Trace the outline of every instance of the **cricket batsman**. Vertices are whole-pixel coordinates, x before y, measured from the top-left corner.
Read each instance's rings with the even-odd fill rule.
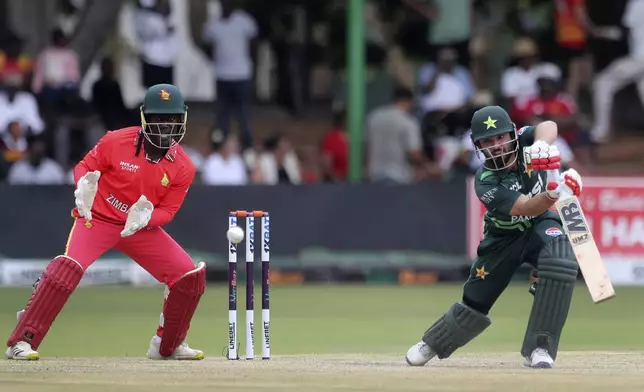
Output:
[[[582,180],[574,168],[563,172],[560,183],[549,182],[546,171],[559,169],[561,159],[558,149],[553,144],[557,137],[557,126],[552,120],[517,130],[505,109],[497,106],[487,106],[475,112],[471,120],[472,140],[477,150],[486,158],[475,175],[475,192],[487,210],[484,220],[484,237],[477,248],[477,257],[470,270],[470,275],[463,288],[462,300],[452,305],[445,314],[426,330],[421,341],[408,350],[405,361],[412,366],[423,366],[435,357],[442,359],[450,357],[457,349],[464,346],[490,326],[489,312],[521,264],[528,263],[538,270],[538,281],[521,351],[526,366],[534,368],[552,368],[557,355],[560,337],[568,314],[578,270],[576,259],[557,213],[548,210],[564,192],[578,196],[582,189]]]
[[[150,87],[146,93],[141,108],[141,125],[108,132],[74,169],[76,206],[72,211],[73,223],[64,252],[50,262],[39,280],[25,309],[19,313],[17,325],[8,340],[6,357],[16,360],[37,360],[40,356],[37,350],[54,321],[92,263],[108,250],[115,249],[130,257],[159,281],[166,285],[164,305],[156,335],[152,339],[146,356],[151,359],[199,360],[204,358],[204,352],[189,347],[185,341],[191,320],[205,289],[205,263],[194,264],[190,257],[161,227],[171,221],[181,206],[195,175],[195,167],[179,144],[186,132],[187,107],[180,91],[173,85],[161,84]]]

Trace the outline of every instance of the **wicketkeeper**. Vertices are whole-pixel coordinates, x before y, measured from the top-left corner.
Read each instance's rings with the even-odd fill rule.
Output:
[[[552,368],[557,355],[561,333],[567,318],[578,270],[578,265],[557,213],[549,210],[564,192],[578,196],[582,188],[581,178],[573,168],[562,173],[561,183],[549,182],[546,171],[560,169],[560,153],[553,144],[557,137],[557,125],[551,121],[517,129],[505,110],[497,106],[489,106],[476,111],[471,120],[472,140],[477,150],[486,157],[475,176],[475,192],[487,210],[485,217],[484,237],[477,249],[477,257],[471,268],[470,275],[464,286],[462,300],[452,305],[447,312],[425,331],[421,341],[407,350],[406,359],[411,366],[423,366],[434,357],[447,358],[490,326],[489,312],[498,298],[508,285],[519,266],[527,262],[538,270],[538,279],[531,312],[521,350],[526,366],[537,368]]]
[[[150,359],[203,359],[204,352],[189,347],[185,342],[191,320],[205,289],[205,263],[196,266],[190,257],[161,227],[171,221],[181,206],[195,175],[195,167],[180,145],[186,131],[187,107],[180,91],[173,85],[162,84],[149,87],[141,107],[141,125],[108,132],[74,169],[76,188],[74,193],[76,207],[72,212],[74,222],[63,254],[51,261],[39,280],[25,309],[19,313],[17,325],[8,340],[6,355],[11,360],[38,360],[39,354],[37,350],[57,316],[81,280],[86,270],[106,251],[114,249],[126,254],[158,280],[166,285],[164,305],[156,335],[152,338],[147,355]]]

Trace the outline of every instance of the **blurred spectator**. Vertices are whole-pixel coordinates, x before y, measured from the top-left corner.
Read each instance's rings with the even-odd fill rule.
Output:
[[[472,78],[467,68],[457,64],[457,59],[458,53],[453,48],[443,48],[438,51],[436,64],[427,64],[420,68],[418,80],[421,89],[422,95],[420,99],[420,105],[424,116],[427,112],[436,111],[455,111],[464,107],[474,95],[475,89]]]
[[[19,122],[22,127],[35,134],[41,134],[45,127],[39,111],[38,103],[35,97],[32,93],[25,91],[21,91],[24,85],[22,74],[15,72],[2,74],[2,86],[4,91],[0,91],[0,134],[4,133],[7,129],[10,122],[15,121]]]
[[[248,150],[245,156],[248,167],[255,168],[258,172],[257,179],[259,183],[268,185],[285,184],[300,184],[302,181],[301,171],[298,159],[289,140],[283,136],[277,135],[267,139],[264,144],[264,150],[258,154],[252,150]]]
[[[514,116],[513,111],[524,106],[526,101],[538,94],[537,78],[544,72],[557,75],[561,79],[561,71],[559,67],[554,64],[545,62],[539,62],[538,49],[534,41],[528,38],[520,38],[515,43],[513,49],[513,65],[508,68],[503,72],[501,80],[501,93],[503,98],[508,101],[508,105],[510,108],[510,115]]]
[[[67,176],[63,169],[58,163],[51,159],[46,157],[46,144],[42,138],[31,137],[29,141],[28,156],[12,165],[7,178],[8,182],[13,185],[56,185],[67,184]]]
[[[58,8],[57,21],[56,25],[64,32],[66,36],[72,36],[75,32],[77,26],[81,16],[81,12],[80,5],[86,1],[84,0],[58,0]]]
[[[622,21],[626,6],[629,0],[613,0],[609,1],[595,0],[587,0],[586,8],[590,33],[588,44],[589,50],[592,54],[593,71],[597,73],[602,71],[614,60],[627,54],[628,52],[628,43],[626,37],[626,29],[622,25]]]
[[[514,119],[518,127],[537,124],[543,121],[551,120],[557,123],[559,135],[563,139],[578,152],[578,154],[587,165],[591,163],[590,150],[590,141],[588,132],[580,128],[580,115],[577,106],[570,96],[562,92],[561,81],[556,73],[549,73],[544,71],[537,79],[539,87],[539,95],[528,100],[525,106]]]
[[[100,117],[107,130],[113,130],[129,126],[136,125],[141,121],[138,117],[138,110],[134,111],[127,108],[124,102],[120,86],[115,76],[114,64],[111,58],[105,58],[101,64],[101,77],[92,85],[92,102],[94,109]]]
[[[554,12],[556,40],[560,50],[563,62],[567,68],[567,85],[566,90],[573,100],[577,100],[582,83],[589,79],[590,75],[591,62],[587,50],[587,32],[589,27],[588,20],[585,9],[586,0],[555,0],[555,7]]]
[[[470,64],[470,54],[469,49],[472,25],[472,0],[431,0],[429,11],[426,16],[430,17],[429,34],[429,43],[437,50],[446,47],[455,48],[458,54],[457,58],[460,64],[468,68]]]
[[[325,134],[322,140],[321,145],[322,174],[324,182],[331,182],[346,181],[348,173],[348,151],[349,143],[346,130],[346,110],[343,108],[334,110],[332,128]]]
[[[33,69],[33,62],[30,57],[22,52],[22,42],[19,37],[12,34],[7,39],[3,46],[4,50],[0,52],[0,77],[4,77],[4,75],[12,73],[18,73],[22,75],[24,81],[28,81],[31,76]]]
[[[644,103],[644,23],[644,0],[630,0],[627,4],[623,17],[623,25],[629,29],[629,54],[617,59],[596,76],[593,101],[595,121],[595,125],[591,132],[591,137],[593,141],[600,143],[608,141],[610,132],[613,101],[615,93],[630,83],[636,83],[641,103]]]
[[[561,75],[551,69],[550,70],[544,69],[537,76],[538,95],[528,98],[520,109],[516,111],[516,115],[512,117],[518,128],[546,119],[555,121],[559,125],[564,124],[568,125],[577,121],[572,117],[577,114],[576,105],[567,94],[562,93],[560,88],[562,81]]]
[[[426,140],[426,147],[432,148],[425,153],[436,162],[443,173],[448,173],[458,168],[459,163],[462,163],[462,134],[470,134],[471,117],[475,111],[483,107],[495,104],[492,93],[485,91],[479,91],[473,98],[471,102],[471,106],[467,112],[462,114],[462,121],[467,113],[467,126],[460,128],[458,132],[451,133],[446,130],[435,132],[432,140],[428,143]],[[447,128],[450,124],[436,124],[437,128],[443,127]],[[445,122],[439,117],[434,121],[442,123]]]
[[[419,103],[422,114],[422,125],[423,151],[428,158],[439,163],[439,167],[443,170],[448,170],[450,165],[442,164],[449,161],[442,158],[444,150],[450,145],[458,146],[458,136],[465,130],[469,128],[471,116],[469,106],[476,92],[474,84],[469,70],[456,62],[457,51],[450,48],[439,49],[436,65],[432,64],[423,67],[419,72],[422,95]]]
[[[234,0],[221,0],[221,17],[214,18],[207,22],[203,31],[204,50],[213,58],[216,78],[216,93],[218,104],[217,116],[219,125],[224,135],[228,136],[230,129],[230,119],[232,112],[235,112],[241,131],[242,144],[244,149],[252,146],[252,133],[250,127],[249,109],[251,97],[251,82],[253,75],[253,62],[252,55],[255,51],[256,38],[258,33],[258,29],[255,19],[244,11],[236,7]]]
[[[392,104],[377,108],[368,114],[366,121],[366,134],[368,169],[368,176],[371,181],[388,184],[409,184],[433,176],[440,176],[440,170],[434,165],[428,162],[422,151],[422,141],[419,123],[410,113],[414,104],[413,92],[406,88],[399,87],[394,91]]]
[[[27,138],[23,128],[18,121],[13,121],[9,123],[7,132],[0,134],[0,149],[5,161],[11,163],[18,161],[26,157],[28,146]]]
[[[143,86],[147,88],[153,85],[165,83],[173,84],[174,67],[178,54],[178,38],[171,20],[171,6],[169,0],[145,1],[135,13],[135,29],[138,42],[138,49],[141,55],[142,79]]]
[[[60,111],[69,111],[68,105],[69,97],[78,95],[80,79],[80,70],[78,54],[72,49],[68,47],[68,41],[66,35],[59,29],[55,29],[51,35],[51,45],[44,49],[40,54],[37,59],[32,85],[32,90],[35,94],[40,95],[44,104],[47,113],[56,113]]]
[[[249,181],[247,169],[241,154],[239,142],[237,138],[232,135],[222,140],[218,140],[219,135],[215,135],[216,140],[213,141],[213,151],[205,160],[202,171],[202,183],[208,185],[247,185]]]
[[[201,181],[201,177],[203,170],[205,159],[206,153],[205,155],[204,150],[208,150],[210,148],[207,146],[198,144],[194,145],[186,144],[182,144],[184,151],[188,156],[194,165],[196,170],[195,180],[197,183]]]

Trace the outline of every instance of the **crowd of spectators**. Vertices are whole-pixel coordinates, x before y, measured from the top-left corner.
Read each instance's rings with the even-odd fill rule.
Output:
[[[486,46],[470,25],[474,0],[433,0],[421,11],[428,20],[430,49],[426,61],[415,69],[412,86],[401,83],[390,91],[390,102],[369,108],[364,121],[365,179],[374,182],[404,184],[445,177],[457,170],[473,172],[480,164],[469,137],[469,121],[474,110],[493,103],[506,107],[518,127],[549,119],[558,122],[560,137],[557,141],[567,163],[582,172],[592,171],[594,147],[610,140],[610,113],[614,92],[628,83],[637,83],[639,94],[644,94],[640,57],[644,49],[644,30],[637,21],[644,17],[644,1],[628,0],[618,19],[598,21],[589,16],[584,0],[534,1],[536,8],[549,3],[547,18],[554,21],[547,32],[553,39],[545,42],[535,8],[526,10],[527,15],[517,15],[518,25],[508,60],[495,87],[481,74],[479,60]],[[15,184],[57,184],[72,183],[71,168],[105,131],[139,123],[138,110],[126,107],[112,59],[102,59],[100,78],[92,85],[90,100],[83,99],[79,93],[82,76],[78,54],[68,46],[69,23],[63,23],[51,33],[50,42],[34,59],[23,52],[24,43],[19,36],[9,32],[0,42],[0,180]],[[234,0],[221,0],[221,14],[206,21],[198,43],[217,73],[217,123],[213,128],[207,150],[185,146],[199,171],[198,182],[210,185],[227,185],[329,182],[346,181],[349,170],[346,103],[334,104],[332,126],[319,142],[315,167],[304,163],[287,137],[278,134],[263,140],[254,140],[249,111],[258,29],[254,17],[237,6]],[[177,56],[177,41],[170,0],[138,0],[135,20],[142,86],[173,82],[173,69]],[[629,53],[608,60],[607,46],[629,34]],[[591,95],[591,113],[583,113],[578,102],[583,92]],[[233,116],[239,125],[239,135],[231,133],[228,126]],[[594,127],[590,125],[589,114],[595,116]]]

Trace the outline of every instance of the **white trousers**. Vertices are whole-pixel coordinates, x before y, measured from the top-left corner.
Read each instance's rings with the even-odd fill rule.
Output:
[[[607,68],[597,75],[594,84],[593,106],[595,119],[595,124],[591,132],[591,137],[595,140],[605,139],[609,134],[611,126],[611,118],[614,96],[616,92],[631,83],[636,83],[641,102],[644,104],[644,59],[637,59],[630,57],[623,57],[613,61]]]

